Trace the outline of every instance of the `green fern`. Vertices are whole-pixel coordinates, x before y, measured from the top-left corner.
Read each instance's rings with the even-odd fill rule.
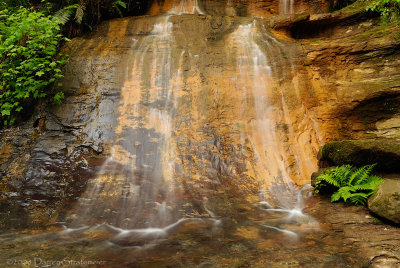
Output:
[[[77,8],[75,14],[75,19],[76,23],[81,24],[82,22],[83,16],[84,18],[86,8],[85,4],[81,3]]]
[[[357,205],[366,205],[367,203],[367,201],[368,197],[372,194],[369,194],[361,192],[356,192],[358,193],[352,193],[349,199],[350,201],[350,203]]]
[[[126,3],[120,0],[117,0],[112,3],[112,6],[118,14],[122,17],[123,17],[123,14],[120,8],[120,7],[124,9],[126,9],[127,8]]]
[[[355,171],[353,174],[351,174],[348,184],[352,185],[356,185],[366,181],[368,179],[369,175],[373,168],[373,167],[377,165],[375,164],[371,165],[367,165],[360,168],[356,170]],[[354,184],[353,182],[354,180]]]
[[[315,192],[318,193],[322,190],[332,186],[336,190],[331,197],[331,202],[336,202],[343,198],[343,201],[357,205],[366,205],[368,197],[374,193],[376,189],[383,181],[383,179],[374,175],[370,175],[371,171],[377,164],[368,165],[358,168],[348,165],[344,165],[330,168],[318,176],[315,188]]]
[[[73,4],[57,11],[54,15],[54,17],[58,20],[59,24],[63,25],[67,23],[70,19],[70,18],[75,11],[76,10],[80,7],[78,4]]]

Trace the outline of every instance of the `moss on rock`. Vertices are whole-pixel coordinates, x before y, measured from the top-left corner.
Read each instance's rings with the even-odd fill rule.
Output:
[[[370,197],[368,201],[368,207],[372,212],[395,223],[400,223],[400,180],[386,179],[384,183],[379,186],[375,194]]]
[[[330,142],[324,145],[319,152],[318,159],[321,161],[327,161],[331,165],[339,166],[340,165],[348,164],[356,166],[361,166],[369,164],[377,163],[375,170],[386,173],[396,172],[400,172],[400,141],[394,140],[381,140],[383,139],[375,140],[369,139],[367,140],[347,140]]]

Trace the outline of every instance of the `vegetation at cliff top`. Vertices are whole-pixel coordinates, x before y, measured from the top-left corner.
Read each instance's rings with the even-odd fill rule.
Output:
[[[369,11],[376,12],[380,14],[381,18],[384,23],[387,23],[399,21],[400,17],[400,0],[376,0],[366,8],[368,12]]]
[[[5,7],[9,9],[12,8],[16,9],[21,7],[30,8],[41,12],[45,15],[52,15],[60,18],[65,23],[62,28],[63,34],[70,38],[76,36],[80,35],[86,31],[91,30],[92,27],[104,20],[122,16],[143,14],[145,9],[149,8],[152,1],[146,0],[0,0],[0,9]]]
[[[350,165],[344,165],[330,168],[318,176],[315,187],[315,193],[319,193],[322,191],[334,191],[330,198],[332,202],[338,201],[342,198],[345,202],[357,205],[361,204],[366,205],[368,197],[374,193],[376,189],[383,181],[383,179],[377,176],[370,174],[376,164],[371,165],[367,165],[360,168],[357,168]]]
[[[50,85],[58,79],[62,77],[61,71],[61,67],[66,64],[65,56],[58,52],[58,48],[60,41],[64,40],[60,32],[60,24],[58,18],[51,16],[46,16],[41,12],[37,12],[30,9],[22,7],[16,10],[8,9],[0,10],[0,113],[1,111],[0,120],[4,125],[13,124],[17,114],[27,107],[31,105],[34,100],[46,96]],[[55,103],[60,102],[63,97],[63,92],[57,92],[53,98]]]
[[[147,0],[0,0],[0,126],[12,123],[21,111],[29,114],[26,108],[32,106],[36,99],[50,95],[54,95],[54,102],[60,102],[63,97],[63,93],[50,94],[50,89],[55,81],[62,76],[61,68],[66,62],[66,56],[57,52],[65,39],[63,36],[72,37],[82,34],[86,30],[91,30],[93,26],[105,19],[121,16],[139,14],[152,3]],[[400,0],[376,0],[366,9],[380,14],[384,22],[398,21],[400,16]]]
[[[64,41],[69,40],[62,36],[72,37],[79,35],[86,30],[90,30],[95,25],[105,18],[110,18],[124,15],[123,11],[128,8],[140,10],[139,6],[144,5],[150,1],[138,0],[62,0],[0,0],[0,127],[12,124],[16,118],[23,118],[29,116],[32,108],[37,99],[50,96],[54,103],[60,103],[64,96],[62,92],[56,92],[60,84],[53,86],[57,79],[62,77],[62,68],[66,63],[67,56],[59,53],[59,49]]]

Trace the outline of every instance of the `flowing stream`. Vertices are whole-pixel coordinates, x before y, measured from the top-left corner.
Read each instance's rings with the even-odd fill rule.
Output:
[[[292,109],[302,110],[301,102],[295,95],[298,74],[293,62],[297,56],[291,45],[274,37],[265,26],[262,18],[206,16],[197,1],[174,1],[167,4],[166,12],[158,15],[136,18],[130,41],[117,119],[114,128],[116,139],[110,150],[111,154],[94,179],[90,180],[85,191],[67,217],[62,230],[22,236],[17,239],[12,235],[2,235],[2,245],[12,244],[21,250],[6,256],[14,259],[17,253],[30,259],[34,256],[46,260],[80,259],[103,261],[99,266],[112,267],[263,267],[283,266],[319,267],[320,263],[332,263],[342,266],[348,264],[346,249],[338,259],[332,254],[340,245],[321,246],[324,242],[318,240],[322,231],[317,221],[305,212],[310,189],[307,183],[311,171],[315,170],[315,163],[299,133],[299,125],[309,123],[295,122]],[[291,4],[280,9],[284,13],[293,13]],[[311,133],[312,139],[317,139],[317,133]]]

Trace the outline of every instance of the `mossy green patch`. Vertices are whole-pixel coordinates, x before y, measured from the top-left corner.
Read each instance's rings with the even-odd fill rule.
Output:
[[[400,172],[400,141],[392,140],[383,140],[371,139],[369,140],[347,140],[331,142],[324,145],[319,154],[319,159],[327,161],[334,165],[341,165],[348,164],[356,166],[360,166],[377,163],[376,170],[383,172]]]

